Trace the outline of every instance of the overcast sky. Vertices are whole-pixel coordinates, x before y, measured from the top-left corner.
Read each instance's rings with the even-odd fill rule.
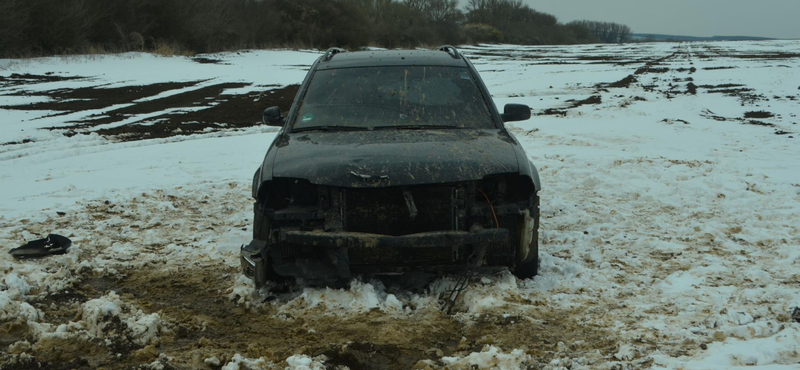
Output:
[[[692,36],[753,36],[783,38],[800,38],[800,0],[522,0],[534,9],[555,15],[562,22],[583,19],[618,22],[630,26],[635,33],[651,33]]]

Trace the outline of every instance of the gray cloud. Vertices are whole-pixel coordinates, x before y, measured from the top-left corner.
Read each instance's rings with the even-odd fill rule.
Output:
[[[785,38],[800,38],[800,0],[523,0],[532,8],[555,15],[563,22],[582,19],[616,22],[626,24],[632,28],[635,33],[652,33],[695,36],[738,35]]]

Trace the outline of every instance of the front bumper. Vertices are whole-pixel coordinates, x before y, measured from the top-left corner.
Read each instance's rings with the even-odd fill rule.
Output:
[[[364,233],[342,232],[304,231],[281,231],[279,240],[294,245],[305,245],[329,248],[415,248],[448,247],[464,245],[474,246],[505,242],[509,239],[509,231],[505,229],[487,229],[474,232],[458,231],[448,231],[430,232],[399,236],[392,236]]]
[[[277,241],[268,247],[265,241],[255,240],[241,250],[241,262],[244,273],[260,286],[266,282],[265,265],[267,258],[276,273],[283,276],[292,276],[309,279],[350,278],[351,269],[361,272],[400,272],[412,270],[446,270],[454,268],[462,268],[468,257],[477,251],[485,251],[490,244],[509,242],[510,234],[508,229],[500,228],[475,231],[439,231],[397,236],[390,236],[364,233],[285,230],[279,232]]]

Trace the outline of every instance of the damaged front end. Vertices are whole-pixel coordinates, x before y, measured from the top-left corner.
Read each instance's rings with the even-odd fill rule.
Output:
[[[464,268],[468,261],[476,261],[479,266],[517,266],[529,262],[537,256],[538,202],[533,181],[526,176],[514,174],[488,176],[478,181],[406,186],[345,187],[316,185],[302,179],[277,178],[262,184],[256,194],[254,240],[240,251],[244,273],[260,286],[271,280],[289,277],[326,281],[349,279],[353,273],[402,273],[408,271],[450,271]]]

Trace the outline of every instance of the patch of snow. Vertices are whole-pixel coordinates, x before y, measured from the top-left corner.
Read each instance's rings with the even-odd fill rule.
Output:
[[[328,359],[324,356],[320,356],[313,358],[309,356],[305,355],[293,355],[286,359],[287,366],[284,370],[324,370],[327,368],[324,362]]]
[[[480,352],[473,352],[466,356],[442,357],[442,360],[448,368],[455,370],[460,369],[466,370],[477,369],[507,370],[518,369],[525,370],[532,360],[531,356],[526,354],[523,350],[515,349],[508,353],[503,352],[498,348],[487,344]]]
[[[232,357],[231,361],[224,365],[220,370],[258,370],[271,368],[270,364],[269,364],[262,358],[256,359],[252,359],[244,357],[237,353]]]

